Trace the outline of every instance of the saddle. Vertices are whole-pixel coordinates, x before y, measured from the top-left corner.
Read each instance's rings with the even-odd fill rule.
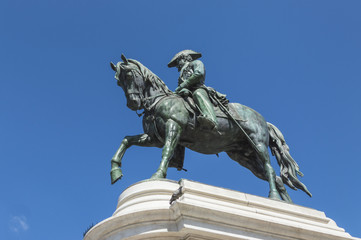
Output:
[[[204,87],[204,88],[207,92],[212,104],[217,118],[229,118],[229,117],[225,111],[221,109],[222,108],[218,105],[220,104],[227,110],[234,119],[240,121],[244,121],[239,115],[233,103],[229,103],[229,101],[226,97],[226,95],[218,92],[214,89],[210,87]],[[197,119],[200,115],[201,114],[199,109],[190,94],[189,96],[183,97],[183,102],[185,107],[190,114],[190,119],[189,126],[192,130],[193,129],[199,125],[199,121]]]

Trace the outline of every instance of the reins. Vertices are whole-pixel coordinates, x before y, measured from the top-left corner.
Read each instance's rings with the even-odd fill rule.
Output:
[[[140,91],[137,89],[139,91],[132,90],[127,91],[126,96],[133,95],[131,94],[137,95],[139,96],[141,103],[145,110],[145,111],[141,113],[138,113],[136,110],[136,114],[140,117],[145,114],[145,112],[151,112],[155,107],[158,103],[166,97],[170,95],[169,93],[164,92],[153,96],[145,97],[144,96],[143,92],[145,89],[142,91]],[[133,78],[133,79],[137,79],[134,77],[136,76],[134,72],[135,70],[143,79],[144,84],[147,80],[144,80],[145,76],[141,73],[141,71],[134,69],[129,70],[132,72]],[[159,98],[159,97],[163,97],[159,99],[154,101],[153,102],[150,106],[147,106],[149,101]],[[136,84],[137,88],[139,88],[138,87]]]

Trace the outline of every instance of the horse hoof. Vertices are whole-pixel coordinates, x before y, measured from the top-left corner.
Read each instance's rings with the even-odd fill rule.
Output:
[[[111,177],[111,184],[113,184],[117,181],[122,178],[123,175],[121,169],[117,168],[116,169],[112,169],[110,173]]]
[[[267,196],[271,199],[276,200],[281,200],[281,198],[278,192],[279,191],[270,191],[269,194],[269,196]]]
[[[152,175],[151,179],[155,180],[159,179],[163,179],[166,178],[166,174],[163,173],[163,171],[159,170],[157,172]]]

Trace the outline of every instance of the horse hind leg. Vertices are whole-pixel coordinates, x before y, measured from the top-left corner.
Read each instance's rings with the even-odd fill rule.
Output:
[[[270,158],[269,156],[267,147],[261,144],[258,144],[258,149],[260,150],[258,153],[259,157],[263,163],[264,170],[266,179],[269,183],[270,190],[269,193],[269,198],[277,200],[280,200],[281,198],[277,188],[276,178],[276,174],[273,168],[270,163]]]
[[[270,163],[270,159],[267,147],[264,147],[265,149],[262,148],[262,152],[260,157],[263,157],[264,161],[264,167],[266,180],[268,181],[270,185],[270,189],[269,198],[278,200],[282,199],[286,202],[292,203],[291,197],[289,195],[287,191],[281,178],[281,177],[277,176],[273,168]]]
[[[293,202],[286,189],[282,180],[280,176],[276,176],[276,186],[279,193],[281,197],[284,201],[289,203],[293,203]]]
[[[264,167],[259,163],[256,163],[254,159],[250,159],[249,157],[246,157],[242,151],[234,151],[230,152],[227,152],[228,156],[233,160],[237,162],[241,165],[247,168],[257,177],[265,181],[268,181]],[[275,183],[277,191],[283,200],[287,202],[292,202],[291,198],[289,196],[285,187],[282,180],[279,176],[276,176]]]

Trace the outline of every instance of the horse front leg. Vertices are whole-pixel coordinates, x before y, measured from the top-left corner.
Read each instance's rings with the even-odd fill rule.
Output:
[[[127,149],[133,145],[146,147],[150,147],[159,145],[160,143],[151,139],[151,137],[146,134],[141,134],[139,135],[131,136],[127,136],[123,139],[121,144],[117,151],[114,155],[111,161],[111,173],[110,171],[111,179],[111,183],[113,184],[123,176],[121,169],[120,170],[121,165],[121,161]]]
[[[182,128],[178,123],[171,119],[169,119],[166,123],[165,141],[162,152],[162,159],[160,165],[157,170],[152,176],[151,179],[161,179],[166,178],[169,162],[174,153],[174,151],[178,143],[182,130]]]

